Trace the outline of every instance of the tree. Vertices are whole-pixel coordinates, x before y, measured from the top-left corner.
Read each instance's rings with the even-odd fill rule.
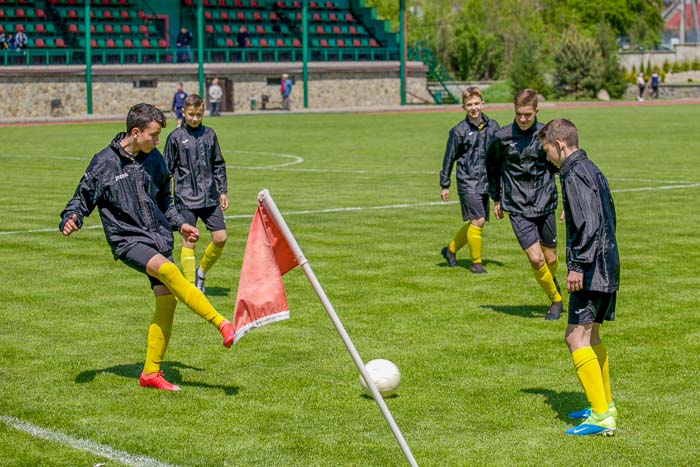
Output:
[[[601,87],[603,74],[603,58],[598,45],[593,39],[583,36],[574,27],[564,31],[558,48],[554,54],[554,75],[555,93],[559,96],[571,96],[577,98],[593,98]]]
[[[510,70],[509,79],[513,93],[521,89],[528,88],[535,89],[541,94],[545,96],[549,95],[551,87],[545,81],[544,61],[540,43],[532,34],[525,35],[517,42],[512,61]]]
[[[598,30],[596,34],[596,41],[600,49],[602,57],[602,66],[603,66],[601,87],[607,90],[611,98],[619,98],[623,96],[627,87],[627,81],[625,77],[624,69],[621,65],[614,33],[611,26],[605,22],[601,22],[598,26]]]

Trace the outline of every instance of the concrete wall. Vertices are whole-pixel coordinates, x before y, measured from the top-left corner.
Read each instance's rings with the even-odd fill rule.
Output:
[[[176,84],[181,81],[188,93],[199,93],[197,65],[158,65],[94,66],[92,78],[93,115],[124,116],[133,103],[150,102],[165,110],[170,110]],[[3,91],[0,97],[0,115],[6,118],[48,117],[52,115],[51,100],[60,99],[63,108],[55,116],[79,116],[87,114],[85,71],[83,67],[12,67],[0,68]],[[328,63],[309,63],[309,108],[369,107],[376,105],[400,105],[399,62],[374,62]],[[267,64],[207,64],[204,69],[206,80],[216,77],[228,79],[231,84],[230,91],[235,110],[250,110],[252,100],[260,101],[262,93],[270,95],[273,107],[280,101],[278,84],[268,84],[268,79],[278,79],[284,73],[288,73],[296,82],[292,96],[292,107],[298,109],[303,107],[302,63],[271,63]],[[409,62],[408,67],[407,91],[425,99],[430,99],[426,79],[427,67],[420,62]],[[156,80],[157,87],[135,87],[134,82]],[[407,101],[412,104],[422,102],[408,94]]]
[[[646,66],[647,62],[651,63],[652,67],[656,66],[660,68],[666,60],[670,63],[679,62],[691,62],[694,60],[700,60],[700,44],[685,44],[681,45],[675,45],[673,51],[646,51],[640,52],[634,51],[624,51],[620,53],[621,64],[629,71],[633,65],[638,71],[641,65]]]

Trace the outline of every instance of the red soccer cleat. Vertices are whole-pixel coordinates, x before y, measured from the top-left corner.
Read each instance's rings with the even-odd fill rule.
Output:
[[[219,331],[221,332],[223,339],[223,344],[226,348],[230,348],[235,339],[235,335],[234,330],[232,325],[229,321],[225,320],[219,325]]]
[[[139,379],[140,386],[145,387],[153,388],[161,390],[170,391],[179,391],[182,389],[180,387],[169,382],[163,378],[163,371],[158,371],[160,372],[147,374],[142,372]]]

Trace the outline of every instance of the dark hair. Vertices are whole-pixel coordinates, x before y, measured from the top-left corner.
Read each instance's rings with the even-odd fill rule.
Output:
[[[126,130],[128,135],[134,127],[143,131],[152,121],[156,121],[163,129],[166,125],[166,118],[162,111],[151,104],[144,103],[140,103],[131,107],[126,119]]]
[[[514,106],[517,107],[532,105],[536,110],[538,105],[538,94],[536,90],[527,88],[518,91],[514,96]]]
[[[550,120],[538,133],[538,138],[543,142],[549,144],[553,144],[556,139],[562,141],[570,148],[578,147],[578,132],[576,126],[569,120],[561,118]]]
[[[195,94],[191,94],[186,97],[186,98],[184,102],[184,107],[192,106],[197,108],[203,105],[204,101],[203,100],[199,95]]]

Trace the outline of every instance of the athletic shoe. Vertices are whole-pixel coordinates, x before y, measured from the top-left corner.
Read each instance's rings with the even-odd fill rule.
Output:
[[[482,263],[472,263],[470,267],[470,272],[474,273],[475,274],[486,274],[487,272],[483,266]]]
[[[550,307],[545,317],[545,320],[556,320],[560,319],[560,315],[563,310],[563,302],[553,302]]]
[[[223,338],[223,344],[226,348],[230,348],[234,340],[235,336],[234,330],[232,324],[228,320],[224,320],[219,326],[219,330]]]
[[[204,279],[205,281],[205,273],[199,268],[197,268],[196,271],[195,283],[195,287],[199,290],[204,294],[205,292]]]
[[[614,436],[616,429],[616,424],[615,419],[609,411],[599,415],[593,413],[581,424],[565,431],[566,434],[579,436],[592,435]]]
[[[449,247],[445,246],[441,251],[441,255],[445,258],[447,262],[449,267],[456,267],[458,264],[456,259],[456,255],[449,250]]]
[[[140,386],[150,388],[154,388],[159,390],[170,391],[179,391],[182,389],[180,387],[171,383],[164,379],[163,375],[163,371],[158,371],[160,372],[147,374],[142,372],[139,379]]]
[[[592,412],[590,407],[578,411],[569,413],[567,417],[574,419],[579,419],[584,420],[588,418]],[[608,403],[608,410],[612,416],[616,419],[618,414],[617,410],[615,406],[614,402]]]

